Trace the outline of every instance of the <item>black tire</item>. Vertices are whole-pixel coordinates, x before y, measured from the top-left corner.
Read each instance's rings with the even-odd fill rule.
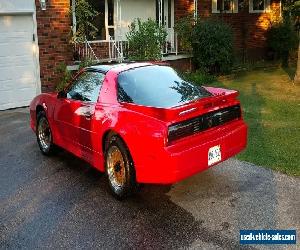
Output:
[[[44,155],[50,155],[54,152],[55,146],[53,143],[52,131],[51,130],[48,120],[44,111],[40,111],[37,115],[36,130],[36,135],[38,144],[41,151]],[[43,138],[43,134],[46,137],[48,138]],[[43,129],[42,127],[43,125]]]
[[[138,186],[136,180],[136,176],[133,161],[128,149],[125,144],[120,137],[114,135],[109,138],[105,144],[106,145],[105,152],[105,170],[111,192],[116,198],[120,200],[133,194],[137,191]],[[113,156],[114,160],[111,160]]]

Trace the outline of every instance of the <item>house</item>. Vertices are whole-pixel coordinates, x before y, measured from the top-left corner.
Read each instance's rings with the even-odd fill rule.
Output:
[[[174,25],[179,18],[191,14],[200,19],[211,18],[217,18],[230,24],[234,31],[236,53],[242,54],[248,58],[258,59],[264,56],[266,46],[265,41],[266,32],[272,23],[281,18],[281,0],[89,0],[95,9],[100,13],[95,20],[95,24],[99,30],[95,39],[86,41],[75,45],[70,43],[70,32],[76,30],[76,15],[74,15],[74,0],[1,0],[0,7],[0,110],[28,105],[33,96],[41,92],[53,90],[59,76],[56,69],[62,62],[68,65],[73,65],[76,58],[88,55],[100,61],[120,60],[126,53],[127,49],[126,34],[129,25],[133,19],[138,17],[144,20],[151,18],[166,27],[168,35],[166,45],[162,53],[162,59],[177,67],[189,67],[190,61],[189,57],[180,51],[180,44],[174,31]]]

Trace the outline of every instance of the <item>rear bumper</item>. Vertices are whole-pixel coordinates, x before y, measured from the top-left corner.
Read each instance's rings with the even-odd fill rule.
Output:
[[[137,181],[141,183],[146,183],[169,184],[175,183],[186,178],[209,168],[208,163],[208,151],[212,146],[220,145],[221,149],[222,161],[223,161],[235,155],[244,149],[247,143],[247,125],[242,120],[232,122],[224,126],[212,129],[183,139],[165,148],[158,154],[152,155],[148,155],[143,162],[143,163],[136,167]]]

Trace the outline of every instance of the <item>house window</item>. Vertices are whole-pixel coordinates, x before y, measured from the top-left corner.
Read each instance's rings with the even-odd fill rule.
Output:
[[[109,37],[110,38],[114,40],[115,39],[115,35],[114,18],[114,1],[112,0],[107,0],[107,19],[108,17],[107,24],[108,24],[107,29]]]
[[[233,6],[233,1],[229,0],[224,0],[223,2],[223,6],[220,6],[224,8],[222,10],[226,12],[230,12],[233,8],[232,4]]]
[[[238,13],[238,0],[212,0],[212,13]]]
[[[108,9],[108,24],[109,26],[113,26],[114,24],[114,2],[113,0],[109,0],[107,1]]]
[[[94,0],[90,0],[88,1],[93,8],[94,10],[98,12],[98,15],[94,18],[93,23],[93,24],[98,30],[96,33],[94,38],[90,37],[88,37],[88,40],[93,40],[91,39],[100,40],[104,40],[106,39],[105,20],[105,3],[104,1]]]
[[[264,0],[253,0],[253,10],[256,11],[264,11],[265,7],[265,5]]]
[[[249,0],[249,12],[252,13],[260,13],[269,12],[270,8],[270,0]]]
[[[98,14],[91,23],[98,29],[94,37],[87,37],[88,40],[108,40],[109,36],[113,38],[114,38],[115,34],[114,19],[114,0],[88,0],[89,3]],[[76,32],[76,18],[74,14],[73,14],[73,32]],[[75,0],[72,0],[72,5],[73,6]],[[72,7],[72,11],[75,12],[74,8]]]

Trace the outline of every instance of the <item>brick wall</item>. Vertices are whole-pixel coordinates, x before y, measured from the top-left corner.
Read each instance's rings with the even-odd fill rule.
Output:
[[[180,18],[185,16],[189,14],[192,14],[194,9],[194,0],[174,0],[175,10],[175,22]]]
[[[250,59],[259,59],[263,57],[265,53],[266,41],[266,35],[267,31],[272,24],[280,19],[280,0],[271,0],[271,13],[249,13],[249,9],[248,0],[244,0],[244,7],[239,9],[239,13],[232,13],[212,14],[212,0],[198,0],[198,15],[200,19],[211,18],[219,19],[229,24],[233,28],[234,36],[235,49],[238,54],[242,53],[246,53],[246,57]],[[176,20],[185,15],[193,11],[193,1],[187,0],[175,0],[175,10]]]
[[[194,70],[193,64],[192,63],[192,59],[190,58],[183,58],[185,59],[181,59],[170,61],[166,61],[166,63],[177,70],[181,72],[189,72],[193,70]]]
[[[100,59],[105,58],[109,58],[109,46],[108,41],[107,43],[103,43],[93,44],[91,46],[93,49],[95,53],[99,58]]]
[[[69,35],[71,23],[70,22],[69,14],[70,0],[47,0],[47,9],[44,11],[41,10],[39,0],[35,0],[36,6],[37,29],[38,37],[40,61],[40,69],[42,89],[43,92],[52,91],[57,83],[60,76],[57,74],[56,69],[61,62],[68,64],[72,61],[72,48],[69,43]]]

